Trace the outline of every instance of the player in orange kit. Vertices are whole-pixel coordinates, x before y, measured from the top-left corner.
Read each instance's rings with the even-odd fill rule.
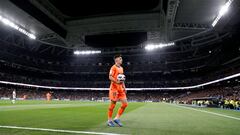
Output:
[[[119,74],[123,74],[123,68],[121,67],[122,63],[122,59],[121,55],[115,55],[114,58],[115,64],[111,67],[109,75],[109,78],[111,82],[109,93],[110,104],[108,110],[108,120],[107,125],[111,127],[113,127],[115,126],[114,123],[121,127],[123,126],[119,119],[120,117],[123,113],[125,109],[128,105],[126,96],[126,92],[125,85],[124,81],[122,81],[118,80],[118,76]],[[121,102],[121,106],[118,110],[118,112],[114,120],[112,120],[112,116],[114,108],[115,108],[117,100]]]
[[[46,95],[46,96],[48,103],[51,99],[51,95],[49,91]]]

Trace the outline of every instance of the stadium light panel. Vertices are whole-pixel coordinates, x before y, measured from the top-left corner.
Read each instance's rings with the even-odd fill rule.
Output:
[[[36,36],[33,34],[22,28],[13,22],[9,20],[8,19],[3,17],[4,16],[0,16],[0,22],[1,22],[7,26],[8,26],[22,33],[32,39],[36,39]]]
[[[87,50],[81,51],[77,50],[73,52],[75,55],[84,55],[95,54],[99,54],[102,52],[99,50]]]
[[[145,49],[149,51],[160,48],[171,46],[172,46],[176,44],[173,42],[169,42],[171,43],[167,43],[153,44],[147,44],[145,47]]]
[[[230,5],[233,1],[234,0],[230,0],[222,6],[217,16],[214,20],[212,24],[213,27],[216,25],[223,15],[227,13],[228,10]]]

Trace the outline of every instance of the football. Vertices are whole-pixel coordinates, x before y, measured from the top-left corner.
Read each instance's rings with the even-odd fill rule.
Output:
[[[126,78],[124,74],[120,74],[117,76],[117,80],[122,82],[126,80]]]

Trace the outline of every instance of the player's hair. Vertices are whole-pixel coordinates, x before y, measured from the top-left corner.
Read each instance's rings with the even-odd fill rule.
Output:
[[[114,60],[119,57],[123,57],[122,56],[121,54],[116,54],[113,58]]]

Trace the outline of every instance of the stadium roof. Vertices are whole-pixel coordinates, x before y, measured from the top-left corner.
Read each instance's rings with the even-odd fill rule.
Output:
[[[67,20],[73,20],[86,18],[102,16],[109,16],[123,14],[133,14],[137,12],[145,12],[153,9],[157,7],[160,1],[158,0],[140,0],[142,1],[136,0],[130,0],[132,1],[126,0],[114,0],[116,1],[104,0],[99,1],[93,0],[84,0],[80,1],[72,0],[65,2],[67,1],[52,0],[47,1],[54,6],[66,19]]]
[[[90,0],[78,1],[70,0],[66,1],[52,0],[5,0],[0,2],[0,14],[21,25],[36,35],[38,40],[51,45],[60,46],[67,48],[78,48],[91,46],[94,47],[128,46],[137,46],[147,41],[162,42],[174,41],[197,33],[212,29],[211,25],[218,13],[222,5],[228,1],[226,0],[145,0],[141,1],[137,0],[125,1],[127,0],[105,1],[96,1]]]

